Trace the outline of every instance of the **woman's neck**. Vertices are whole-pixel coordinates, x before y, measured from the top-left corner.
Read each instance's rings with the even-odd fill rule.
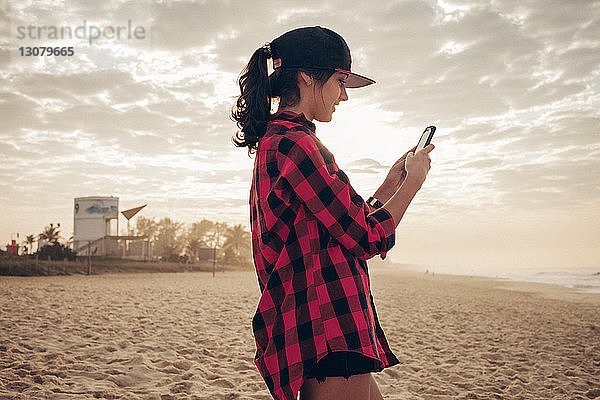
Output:
[[[305,118],[309,121],[313,120],[312,116],[309,117],[309,115],[306,109],[301,105],[303,104],[298,104],[294,106],[287,106],[279,107],[277,111],[278,112],[284,111],[288,111],[293,112],[297,114],[303,114]]]

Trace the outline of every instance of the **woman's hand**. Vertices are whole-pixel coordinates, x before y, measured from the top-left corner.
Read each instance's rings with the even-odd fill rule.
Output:
[[[432,144],[430,144],[423,149],[413,154],[412,152],[407,155],[404,162],[404,168],[408,177],[420,188],[425,180],[431,165],[431,160],[428,154],[436,147]]]
[[[383,208],[389,211],[397,228],[406,210],[414,197],[421,187],[425,179],[430,168],[431,161],[428,154],[434,149],[434,145],[430,144],[415,154],[412,153],[413,149],[403,156],[403,165],[404,177],[398,189],[389,199],[384,205]],[[391,168],[396,171],[401,169],[396,164]]]
[[[396,161],[390,169],[380,189],[383,193],[380,197],[384,199],[383,202],[393,195],[402,184],[406,178],[405,161],[407,155],[415,150],[416,146],[408,151]]]
[[[416,146],[415,146],[399,158],[390,169],[383,183],[377,190],[373,196],[384,203],[397,191],[404,181],[406,177],[405,162],[407,155],[415,150]]]

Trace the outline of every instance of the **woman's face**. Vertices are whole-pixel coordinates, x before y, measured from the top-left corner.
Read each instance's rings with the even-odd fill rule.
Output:
[[[339,104],[340,101],[346,101],[348,98],[345,87],[345,83],[348,75],[340,72],[335,72],[322,87],[315,90],[316,94],[314,108],[314,117],[317,121],[324,122],[328,122],[332,120],[332,115],[335,110],[335,106]]]

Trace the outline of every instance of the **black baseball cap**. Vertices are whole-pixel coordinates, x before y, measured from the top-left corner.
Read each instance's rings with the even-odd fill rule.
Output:
[[[348,74],[347,82],[344,87],[351,88],[357,88],[376,83],[373,79],[351,72],[351,57],[348,45],[340,35],[327,28],[317,26],[298,28],[287,32],[275,39],[270,43],[273,59],[273,68],[306,68],[334,70]]]

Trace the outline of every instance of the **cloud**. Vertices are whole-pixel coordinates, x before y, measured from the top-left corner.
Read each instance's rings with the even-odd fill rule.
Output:
[[[569,37],[556,36],[551,30],[532,30],[530,22],[536,26],[566,26],[565,30],[576,32],[579,28],[568,19],[570,14],[577,15],[582,27],[592,24],[592,14],[582,14],[575,5],[569,5],[564,18],[557,24],[558,7],[549,15],[526,9],[519,11],[524,20],[516,21],[504,13],[504,8],[513,9],[499,3],[500,10],[481,6],[467,10],[458,17],[444,21],[421,2],[404,2],[385,11],[396,18],[374,28],[370,36],[381,37],[379,41],[385,44],[367,49],[370,59],[388,61],[374,66],[374,74],[385,77],[379,81],[386,86],[386,91],[379,91],[377,99],[386,110],[403,110],[405,123],[416,123],[424,118],[423,110],[427,110],[448,126],[466,118],[491,116],[565,100],[586,90],[585,80],[598,73],[599,56],[594,43],[580,42],[577,49],[567,49],[572,44]],[[443,52],[448,43],[457,48],[456,52]],[[412,35],[401,35],[404,29],[408,29]],[[411,20],[406,28],[405,20],[410,14]],[[391,36],[398,40],[388,40]]]
[[[573,208],[592,210],[600,195],[599,146],[600,4],[583,0],[542,2],[463,0],[385,2],[373,7],[372,3],[339,1],[292,4],[259,2],[250,6],[235,2],[155,1],[144,4],[117,0],[95,4],[80,0],[60,6],[9,2],[13,9],[3,11],[0,35],[9,36],[9,24],[42,24],[117,23],[128,19],[147,28],[150,36],[144,43],[99,41],[91,46],[81,42],[70,59],[8,57],[7,47],[0,48],[2,126],[0,130],[1,198],[8,216],[24,211],[43,226],[50,217],[71,220],[72,197],[109,193],[128,201],[149,201],[146,214],[185,220],[206,217],[247,224],[248,192],[253,161],[230,143],[237,126],[228,117],[238,91],[235,80],[256,49],[291,28],[312,25],[328,26],[344,35],[352,50],[353,70],[374,78],[378,83],[357,93],[335,114],[339,119],[326,128],[343,130],[339,135],[318,127],[328,140],[342,142],[335,153],[354,183],[372,192],[395,158],[393,146],[408,148],[409,134],[428,124],[437,124],[432,169],[408,220],[423,223],[432,219],[452,225],[478,213],[483,220],[502,225],[498,210],[516,215],[534,209],[541,217]],[[8,233],[34,224],[20,217],[0,219],[0,224]],[[363,140],[365,131],[373,138],[368,154],[347,144]]]
[[[362,158],[364,159],[355,160],[349,163],[347,171],[352,172],[359,174],[379,174],[383,170],[388,168],[377,161],[373,159],[369,158]]]
[[[12,132],[16,133],[27,127],[30,122],[35,120],[36,113],[35,112],[38,107],[38,104],[32,100],[6,91],[3,91],[0,95],[0,108],[4,117],[2,131],[6,133]]]
[[[502,201],[507,206],[535,211],[544,210],[553,210],[564,206],[564,211],[583,206],[588,206],[591,202],[600,198],[600,163],[596,160],[563,160],[551,163],[539,163],[503,169],[495,172],[492,177],[495,185],[504,191]]]
[[[0,154],[3,154],[2,160],[7,163],[13,160],[19,162],[17,161],[22,161],[35,160],[39,159],[42,153],[38,151],[34,148],[29,148],[18,146],[12,143],[6,142],[0,142]]]
[[[76,96],[90,96],[99,92],[104,91],[110,92],[124,85],[130,85],[133,81],[131,74],[123,71],[106,71],[102,70],[82,73],[76,73],[65,75],[57,75],[49,73],[28,73],[16,76],[11,82],[13,87],[18,89],[23,93],[36,98],[59,98],[63,97],[66,100],[74,101]]]
[[[364,159],[355,160],[348,165],[356,167],[361,167],[373,169],[380,169],[385,168],[387,167],[383,165],[377,161],[373,159],[369,158],[362,158]]]
[[[249,6],[245,4],[227,1],[222,2],[168,1],[163,3],[155,2],[152,6],[152,46],[158,48],[174,51],[185,51],[195,47],[212,46],[219,42],[227,42],[230,46],[218,46],[226,51],[218,52],[226,57],[234,53],[237,57],[241,56],[238,50],[242,50],[245,36],[237,37],[238,33],[250,32],[254,31],[261,32],[258,28],[265,25],[264,21],[270,21],[270,15],[276,15],[276,9],[284,6],[273,4],[265,8],[258,5]],[[231,46],[238,42],[239,46]]]
[[[559,111],[550,113],[537,120],[533,120],[531,124],[527,126],[512,128],[514,140],[510,143],[502,146],[501,150],[507,152],[518,152],[526,149],[531,153],[549,154],[549,151],[561,152],[576,147],[581,151],[580,155],[590,155],[594,150],[594,145],[598,145],[599,138],[597,128],[600,121],[600,113],[595,109],[583,109],[581,110]]]

